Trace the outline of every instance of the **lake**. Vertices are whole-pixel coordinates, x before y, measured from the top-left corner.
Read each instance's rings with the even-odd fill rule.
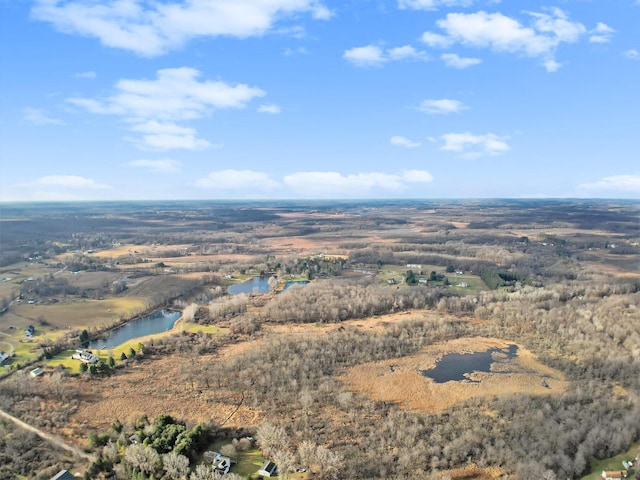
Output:
[[[229,293],[234,295],[244,293],[269,293],[269,279],[272,277],[266,276],[256,276],[244,282],[229,286],[228,289]]]
[[[103,349],[111,349],[133,339],[167,331],[172,329],[176,322],[181,316],[182,312],[163,309],[146,316],[131,321],[108,332],[107,337],[89,342],[89,348],[98,350]]]
[[[456,381],[469,380],[465,375],[475,372],[490,372],[492,364],[497,361],[494,354],[499,354],[500,361],[513,359],[517,355],[518,345],[510,345],[506,348],[493,348],[483,352],[465,353],[452,353],[444,355],[436,364],[433,369],[420,371],[421,374],[432,379],[437,383],[445,383],[449,381]]]

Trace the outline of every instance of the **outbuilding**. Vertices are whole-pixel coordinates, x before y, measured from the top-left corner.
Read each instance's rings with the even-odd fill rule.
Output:
[[[263,464],[261,468],[258,472],[258,474],[264,477],[269,477],[276,476],[277,474],[277,467],[275,463],[268,461]]]

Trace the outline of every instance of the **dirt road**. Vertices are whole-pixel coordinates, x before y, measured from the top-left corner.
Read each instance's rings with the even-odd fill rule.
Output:
[[[78,448],[69,445],[63,441],[60,437],[50,434],[28,424],[0,409],[0,417],[6,418],[6,419],[11,421],[21,428],[34,433],[43,439],[58,447],[68,451],[80,458],[93,462],[96,458],[94,456],[87,453]]]

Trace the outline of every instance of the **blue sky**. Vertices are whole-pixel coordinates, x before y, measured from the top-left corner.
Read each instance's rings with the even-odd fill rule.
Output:
[[[401,198],[574,197],[640,198],[640,0],[356,0],[0,0],[0,201],[135,199]]]

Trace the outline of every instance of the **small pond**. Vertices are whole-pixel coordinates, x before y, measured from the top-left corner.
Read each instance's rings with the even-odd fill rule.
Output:
[[[94,340],[89,343],[89,348],[97,350],[102,349],[110,349],[118,346],[128,341],[136,338],[159,333],[172,329],[176,322],[181,316],[181,312],[163,309],[146,316],[133,320],[122,326],[116,328],[107,333],[107,338]]]
[[[229,286],[228,291],[229,293],[234,295],[244,293],[269,293],[269,279],[272,277],[266,276],[256,276],[244,282]]]
[[[420,371],[421,374],[432,379],[437,383],[445,383],[449,381],[456,381],[469,380],[465,375],[475,372],[490,372],[492,364],[498,360],[502,361],[512,359],[517,355],[518,345],[510,345],[506,348],[493,348],[483,352],[465,353],[452,353],[444,355],[436,364],[433,369]]]
[[[286,290],[293,285],[305,285],[309,283],[309,281],[305,280],[302,280],[298,281],[290,281],[286,282],[285,287],[284,285],[283,291]]]

